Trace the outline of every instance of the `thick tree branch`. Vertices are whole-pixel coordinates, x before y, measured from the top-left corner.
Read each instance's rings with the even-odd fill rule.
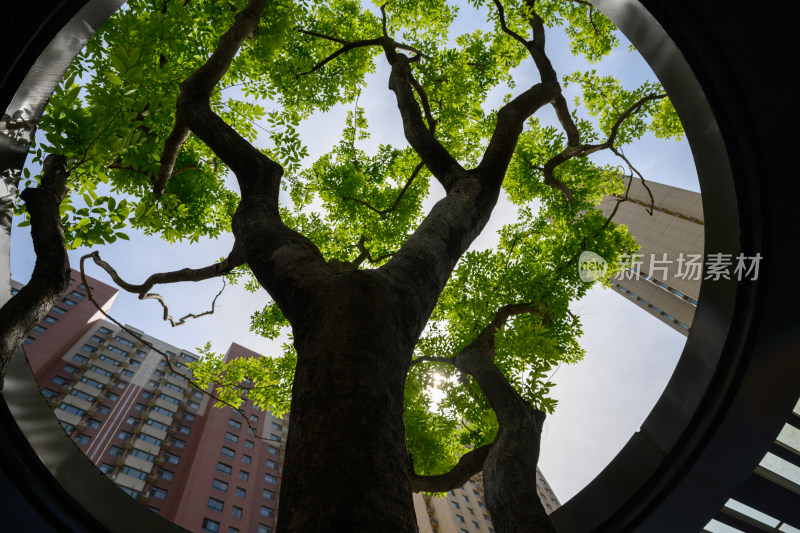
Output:
[[[548,84],[540,83],[535,85],[516,97],[501,108],[497,114],[497,124],[482,159],[477,168],[480,173],[490,175],[497,179],[501,180],[505,174],[526,120],[542,107],[549,103],[560,94],[560,89],[557,84]]]
[[[59,155],[50,155],[44,160],[40,187],[26,189],[20,194],[30,218],[32,239],[36,258],[34,269],[30,281],[0,309],[0,389],[11,358],[23,343],[31,330],[50,310],[58,302],[69,285],[70,271],[59,207],[68,191],[67,158]]]
[[[465,174],[464,169],[435,138],[431,128],[426,126],[419,106],[414,97],[412,76],[410,66],[410,58],[396,51],[397,43],[388,38],[382,38],[381,42],[387,59],[391,67],[389,82],[389,87],[395,94],[403,123],[405,137],[437,180],[442,184],[447,192],[457,180]]]
[[[410,474],[411,488],[412,492],[446,492],[461,487],[471,478],[482,470],[486,458],[494,445],[490,444],[479,447],[464,454],[450,471],[444,474],[427,476],[417,474],[412,471]]]
[[[234,24],[221,36],[216,48],[207,61],[182,83],[177,105],[176,121],[185,124],[236,175],[242,199],[232,221],[233,234],[244,251],[248,264],[261,285],[270,293],[287,318],[291,321],[302,298],[300,294],[311,286],[322,276],[329,276],[331,272],[318,248],[307,238],[286,226],[281,219],[278,207],[282,167],[253,146],[210,108],[209,99],[214,88],[227,71],[245,39],[257,28],[267,0],[250,0],[245,8],[236,15]]]

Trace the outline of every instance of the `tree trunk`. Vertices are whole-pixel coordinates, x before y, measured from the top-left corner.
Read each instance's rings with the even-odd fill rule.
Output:
[[[488,399],[497,416],[499,424],[498,433],[483,465],[483,474],[486,503],[491,515],[495,530],[499,533],[556,533],[538,496],[536,484],[536,471],[540,449],[541,430],[545,417],[544,412],[536,409],[522,398],[488,356],[494,348],[480,338],[456,357],[455,364],[459,369],[472,375]],[[493,339],[494,331],[486,329]]]
[[[278,515],[279,533],[346,532],[412,532],[417,530],[409,479],[409,463],[403,417],[403,389],[414,341],[409,335],[402,303],[386,277],[377,271],[347,271],[332,276],[317,293],[316,302],[294,321],[294,333],[298,359],[293,387],[291,416]]]

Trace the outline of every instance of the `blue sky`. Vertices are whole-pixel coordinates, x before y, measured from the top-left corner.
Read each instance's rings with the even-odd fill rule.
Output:
[[[562,502],[572,496],[601,470],[637,429],[649,412],[670,377],[686,338],[609,290],[595,289],[572,307],[583,318],[584,334],[581,340],[587,356],[580,364],[561,368],[555,373],[553,395],[560,402],[555,413],[547,419],[543,433],[540,467]],[[233,341],[265,354],[278,353],[280,341],[270,341],[249,332],[249,316],[269,300],[264,290],[251,294],[238,287],[229,287],[219,299],[215,314],[173,329],[161,320],[161,309],[155,301],[138,301],[135,296],[121,292],[112,310],[113,316],[168,342],[192,351],[209,340],[216,351],[224,352]],[[152,272],[204,266],[226,256],[233,238],[206,239],[194,245],[172,245],[130,230],[131,241],[98,248],[102,257],[117,268],[121,276],[129,282],[140,283]],[[648,137],[624,151],[646,178],[687,189],[699,191],[689,145]],[[370,123],[371,138],[361,147],[368,151],[379,144],[406,146],[394,97],[387,87],[388,69],[380,57],[378,67],[359,99]],[[173,316],[206,310],[222,284],[218,279],[199,283],[157,288],[170,304]],[[339,139],[319,132],[340,132],[349,106],[340,106],[325,114],[316,114],[298,129],[310,152],[309,162],[327,151]],[[602,74],[609,73],[619,77],[628,88],[655,77],[638,54],[629,53],[625,43],[596,69]],[[12,276],[23,283],[29,278],[34,259],[27,228],[13,228],[11,263]],[[560,76],[588,66],[570,55],[563,35],[549,34],[547,50]],[[500,201],[490,223],[474,246],[491,247],[495,230],[516,217],[508,202]],[[536,81],[534,67],[529,60],[516,73],[518,92]],[[458,21],[465,26],[486,19],[482,16],[466,17],[467,7]],[[86,273],[108,283],[107,275],[91,264]],[[84,248],[69,253],[75,269],[80,256],[90,251]],[[428,207],[441,195],[434,183]],[[537,115],[554,122],[554,114],[547,110]],[[499,101],[504,91],[495,91],[492,96]]]

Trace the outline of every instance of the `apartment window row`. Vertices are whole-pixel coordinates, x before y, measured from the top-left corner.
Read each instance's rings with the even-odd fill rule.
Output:
[[[115,336],[113,340],[119,343],[130,347],[134,347],[135,343],[129,340],[119,336]]]

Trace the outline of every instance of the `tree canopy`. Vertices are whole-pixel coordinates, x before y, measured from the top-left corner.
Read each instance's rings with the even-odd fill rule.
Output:
[[[265,212],[276,208],[275,228],[283,224],[334,272],[381,270],[392,261],[406,269],[399,253],[458,225],[457,214],[429,208],[431,199],[463,197],[464,177],[479,176],[497,190],[487,196],[488,213],[502,190],[518,212],[517,221],[503,227],[493,248],[448,251],[458,263],[430,269],[448,280],[429,306],[407,321],[422,324],[404,379],[404,421],[408,448],[416,475],[442,475],[466,453],[494,443],[502,421],[470,354],[478,353],[497,368],[520,398],[540,413],[554,411],[547,374],[558,365],[581,360],[581,322],[568,307],[592,286],[578,277],[577,259],[587,249],[604,257],[614,273],[621,252],[637,247],[631,236],[596,208],[607,195],[622,195],[637,171],[621,149],[646,134],[679,139],[683,131],[667,96],[654,80],[632,88],[596,70],[556,73],[546,51],[545,34],[564,31],[572,54],[597,64],[621,43],[614,27],[600,12],[583,0],[473,0],[457,4],[440,0],[392,0],[380,6],[351,0],[325,2],[236,0],[214,1],[132,0],[105,24],[70,67],[39,125],[46,139],[34,148],[34,162],[54,153],[67,157],[70,192],[60,207],[68,248],[95,246],[129,238],[122,230],[128,225],[177,243],[234,231],[238,241],[227,260],[200,273],[157,276],[154,282],[188,281],[221,275],[254,289],[263,285],[275,299],[252,317],[252,329],[274,339],[301,321],[290,304],[306,293],[281,289],[282,270],[260,275],[235,220],[252,191]],[[218,383],[221,399],[236,404],[245,378],[254,380],[247,394],[262,408],[285,414],[291,407],[293,376],[299,353],[290,341],[280,355],[225,364],[211,352],[193,371],[201,384]],[[364,149],[371,127],[358,97],[380,63],[389,66],[387,98],[396,102],[407,144]],[[346,105],[347,120],[329,152],[310,162],[308,146],[331,138],[332,132],[320,132],[319,138],[301,138],[297,127],[312,115]],[[259,184],[244,177],[265,161],[279,166],[279,181]],[[486,222],[475,215],[463,240],[467,247]],[[175,110],[198,101],[203,112],[191,118]],[[593,154],[614,153],[619,163],[597,163]],[[581,95],[568,103],[562,88],[573,84]],[[533,114],[546,107],[553,109],[555,119]],[[229,146],[241,142],[252,146],[235,153]],[[534,84],[518,87],[521,74]]]

